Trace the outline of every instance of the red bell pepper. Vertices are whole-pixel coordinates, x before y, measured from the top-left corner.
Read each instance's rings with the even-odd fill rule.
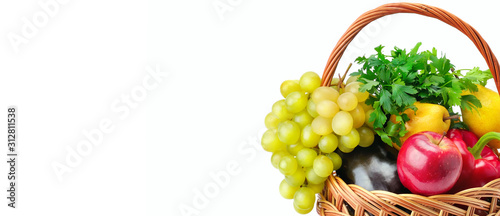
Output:
[[[451,193],[455,193],[464,189],[468,188],[469,182],[474,171],[474,161],[475,159],[473,155],[468,151],[468,147],[464,140],[464,133],[468,132],[468,131],[456,129],[450,129],[446,135],[447,137],[451,139],[453,143],[457,146],[461,154],[463,162],[462,170],[459,178],[455,184],[449,192]],[[472,135],[476,142],[478,140],[473,133]],[[470,139],[471,137],[466,135],[466,137]]]
[[[500,161],[498,157],[486,144],[493,139],[500,139],[500,133],[490,132],[484,135],[479,139],[470,131],[458,129],[452,129],[448,131],[447,135],[455,144],[461,152],[463,163],[462,173],[454,186],[449,192],[451,193],[455,193],[464,189],[475,187],[479,187],[484,185],[493,179],[500,178]]]

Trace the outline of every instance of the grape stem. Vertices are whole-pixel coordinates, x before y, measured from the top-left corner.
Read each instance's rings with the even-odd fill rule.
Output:
[[[342,80],[341,82],[342,78],[340,74],[338,74],[339,78],[339,81],[337,85],[339,90],[342,88]]]
[[[350,63],[348,67],[342,77],[341,78],[339,73],[339,81],[338,86],[339,90],[344,87],[343,85],[343,81],[344,81],[346,77],[348,72],[352,65],[352,63]]]

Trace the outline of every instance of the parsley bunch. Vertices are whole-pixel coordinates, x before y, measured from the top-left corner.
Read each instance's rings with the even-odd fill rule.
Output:
[[[450,110],[452,106],[458,106],[470,110],[480,108],[482,103],[473,95],[467,95],[461,96],[462,91],[467,90],[473,92],[477,91],[476,83],[484,84],[492,75],[487,71],[481,71],[477,68],[470,71],[466,76],[462,75],[460,70],[455,70],[449,59],[444,56],[438,58],[436,49],[418,52],[421,43],[417,43],[415,47],[408,52],[396,47],[391,51],[391,55],[382,54],[383,45],[375,48],[376,54],[367,58],[363,56],[356,59],[357,64],[363,64],[360,70],[351,74],[351,76],[359,76],[358,81],[363,83],[359,91],[368,91],[372,96],[365,103],[373,106],[374,112],[370,115],[369,120],[374,122],[374,129],[384,142],[392,146],[393,142],[401,146],[400,138],[408,132],[405,127],[405,122],[409,121],[409,117],[403,113],[406,109],[418,110],[413,104],[417,102],[439,104]],[[394,114],[398,123],[394,124],[387,119]]]

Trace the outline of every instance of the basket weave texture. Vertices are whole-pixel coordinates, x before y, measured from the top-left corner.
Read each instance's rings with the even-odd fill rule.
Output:
[[[349,215],[349,208],[354,215],[413,215],[461,215],[469,216],[476,215],[495,215],[500,216],[500,179],[494,180],[482,187],[468,189],[454,194],[442,194],[427,197],[413,194],[396,194],[385,191],[368,191],[357,185],[348,185],[338,176],[333,174],[327,179],[323,192],[319,197],[317,205],[318,215],[325,216]],[[474,44],[485,59],[494,79],[497,90],[500,95],[500,69],[498,61],[487,43],[473,27],[454,15],[442,9],[427,5],[415,3],[389,3],[366,12],[357,19],[353,23],[342,36],[336,45],[329,58],[322,77],[322,87],[330,84],[341,57],[349,44],[360,31],[371,22],[384,16],[399,13],[413,13],[435,18],[454,27],[467,36]]]

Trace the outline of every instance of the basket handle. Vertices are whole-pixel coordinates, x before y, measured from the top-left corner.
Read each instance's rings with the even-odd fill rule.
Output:
[[[356,19],[342,36],[336,45],[329,58],[322,77],[322,86],[327,86],[330,84],[341,57],[349,44],[360,31],[367,25],[373,21],[384,16],[399,13],[414,13],[438,19],[457,29],[467,36],[475,45],[486,61],[491,73],[492,73],[499,95],[500,93],[500,69],[498,61],[487,43],[475,29],[471,26],[456,16],[442,9],[424,4],[414,3],[408,3],[403,2],[399,3],[388,3],[366,12]]]

